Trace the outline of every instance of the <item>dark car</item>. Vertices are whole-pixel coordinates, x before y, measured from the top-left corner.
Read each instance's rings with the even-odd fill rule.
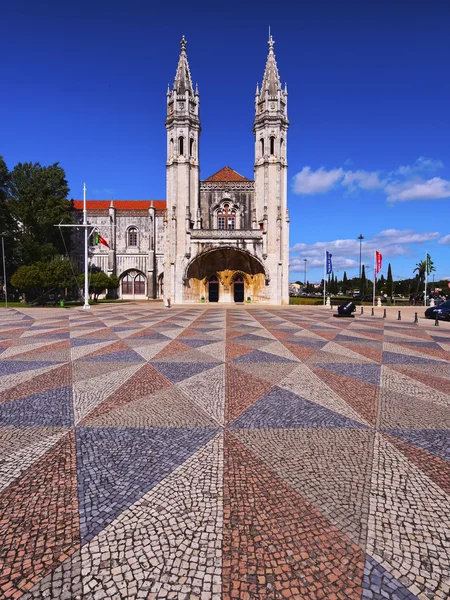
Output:
[[[425,312],[425,317],[431,319],[446,320],[450,320],[450,300],[446,300],[448,301],[443,302],[437,306],[427,308]]]

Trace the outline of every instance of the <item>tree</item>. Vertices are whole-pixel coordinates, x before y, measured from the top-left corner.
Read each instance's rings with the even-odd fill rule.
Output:
[[[348,291],[348,280],[347,276],[346,271],[344,271],[342,283],[342,290],[344,295],[346,295]]]
[[[361,275],[361,279],[360,281],[361,285],[360,294],[365,294],[365,290],[367,283],[365,271],[365,266],[363,263],[362,268]]]
[[[20,262],[17,252],[17,228],[14,220],[11,214],[10,207],[8,201],[9,171],[1,155],[0,157],[0,236],[4,238],[6,276],[8,281]],[[1,267],[0,272],[0,279],[3,283],[3,270]],[[3,256],[0,249],[0,255],[1,259],[0,266],[3,262]]]
[[[104,272],[97,268],[95,268],[95,272],[92,272],[89,277],[89,295],[96,303],[100,294],[107,290],[115,290],[119,285],[119,278],[113,275],[109,276]],[[84,274],[78,277],[78,282],[81,288],[84,289]]]
[[[418,293],[420,288],[424,286],[426,278],[426,273],[430,274],[430,273],[435,271],[434,263],[431,259],[430,255],[427,253],[427,259],[423,260],[416,264],[416,268],[413,271],[413,273],[417,271],[416,282],[417,284],[416,293]]]
[[[68,223],[73,222],[70,213],[73,203],[66,199],[69,191],[64,170],[56,163],[47,167],[36,163],[18,163],[10,173],[8,179],[8,204],[11,214],[19,229],[18,243],[21,262],[27,264],[42,261],[46,261],[58,255],[66,255],[70,247],[70,231],[64,228],[60,231],[54,226],[60,223]]]
[[[48,263],[41,262],[20,266],[11,278],[11,285],[26,293],[27,301],[34,300],[38,303],[45,304],[48,300],[50,294],[54,294],[55,298],[59,296],[63,296],[66,288],[72,288],[76,283],[75,274],[76,276],[75,266],[71,261],[64,259],[56,259]]]
[[[393,295],[393,278],[392,274],[391,265],[389,262],[388,266],[387,279],[387,283],[388,291],[390,294],[392,298]]]

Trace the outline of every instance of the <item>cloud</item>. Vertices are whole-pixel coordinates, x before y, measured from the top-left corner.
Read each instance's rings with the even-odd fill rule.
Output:
[[[318,242],[311,244],[297,243],[291,249],[291,271],[301,273],[304,268],[304,258],[307,258],[307,269],[319,267],[323,269],[325,249],[333,254],[333,269],[341,271],[354,269],[359,270],[359,257],[360,243],[358,239],[339,239],[328,241]],[[413,250],[412,245],[433,241],[440,237],[440,233],[435,231],[419,232],[409,229],[402,230],[394,229],[387,229],[377,233],[371,238],[363,239],[361,246],[363,263],[373,264],[375,250],[381,252],[385,260],[383,271],[387,271],[387,266],[390,258],[398,256],[413,256]],[[443,239],[447,238],[450,245],[450,235]]]
[[[343,177],[344,173],[342,168],[326,171],[323,166],[313,173],[310,166],[306,166],[298,173],[294,176],[293,191],[297,194],[308,194],[308,195],[327,192]]]
[[[358,190],[373,191],[378,189],[384,191],[388,203],[402,202],[416,200],[432,200],[450,197],[450,181],[439,177],[428,179],[422,178],[419,173],[431,172],[444,167],[442,161],[420,156],[413,165],[400,166],[397,170],[386,173],[384,178],[381,171],[347,170],[340,167],[328,170],[323,166],[314,171],[310,166],[306,166],[293,177],[293,193],[301,195],[313,195],[328,192],[339,184],[347,188],[350,193]],[[343,164],[349,164],[348,160]],[[399,174],[402,178],[398,178]]]
[[[401,166],[393,172],[394,174],[405,175],[409,175],[414,173],[421,172],[425,171],[430,172],[443,168],[445,166],[441,160],[436,160],[427,158],[420,156],[413,165],[409,165]]]
[[[441,244],[446,245],[450,244],[450,234],[448,235],[447,235],[438,240],[438,243]]]
[[[437,177],[427,180],[415,180],[404,182],[395,182],[388,184],[385,188],[388,202],[400,202],[416,200],[430,200],[450,197],[450,181]]]

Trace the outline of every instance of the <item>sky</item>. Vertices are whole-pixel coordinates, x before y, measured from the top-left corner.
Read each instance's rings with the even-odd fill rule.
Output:
[[[49,0],[11,0],[2,5],[0,124],[0,152],[11,170],[17,162],[59,163],[65,170],[73,199],[80,199],[85,180],[89,199],[165,199],[165,120],[167,84],[173,84],[182,34],[188,41],[187,52],[193,79],[199,86],[202,130],[200,152],[201,179],[205,179],[226,164],[252,180],[254,155],[253,123],[255,83],[261,83],[267,54],[268,26],[275,41],[275,52],[281,79],[288,84],[290,125],[288,138],[291,281],[303,280],[305,261],[309,281],[321,281],[325,249],[332,253],[333,267],[338,278],[359,276],[359,235],[363,235],[362,258],[368,277],[372,277],[374,250],[383,253],[382,274],[391,262],[394,279],[410,277],[415,266],[429,252],[436,268],[435,279],[450,278],[450,31],[450,4],[445,0],[421,2],[399,0],[368,3],[359,0],[277,3],[267,1],[214,3],[201,0],[191,3],[174,0],[169,4],[140,0],[80,0],[72,2]]]

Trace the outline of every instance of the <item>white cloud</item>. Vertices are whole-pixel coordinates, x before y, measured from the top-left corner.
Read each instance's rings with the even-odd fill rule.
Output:
[[[388,202],[399,202],[415,200],[430,200],[450,197],[450,181],[437,177],[427,180],[413,180],[402,183],[397,181],[389,184],[385,187]]]
[[[427,158],[420,156],[413,165],[409,165],[401,166],[396,170],[395,169],[394,174],[405,175],[409,175],[417,172],[426,171],[431,172],[442,168],[445,166],[441,160],[436,160]]]
[[[313,173],[310,166],[306,166],[298,173],[294,176],[293,191],[297,194],[310,194],[323,193],[329,191],[343,176],[344,172],[342,168],[326,171],[323,166]]]
[[[447,235],[438,240],[439,245],[440,244],[444,244],[445,245],[450,244],[450,234],[448,235]]]
[[[355,269],[359,270],[359,257],[360,241],[356,239],[342,239],[318,242],[311,244],[297,243],[291,249],[291,271],[301,273],[304,268],[304,258],[307,258],[307,268],[323,268],[325,250],[332,252],[333,269],[339,271]],[[412,245],[436,240],[440,236],[440,232],[417,232],[410,229],[404,230],[389,229],[378,232],[371,238],[367,238],[362,241],[362,263],[373,264],[375,250],[381,252],[384,259],[383,272],[387,270],[388,259],[398,256],[413,256],[413,250]],[[449,239],[450,244],[450,236],[445,236]]]
[[[351,170],[346,170],[340,167],[328,170],[322,166],[314,172],[310,166],[306,166],[293,177],[293,193],[303,195],[311,195],[328,192],[338,184],[345,186],[350,193],[359,190],[383,190],[389,203],[417,200],[432,200],[450,197],[450,181],[439,177],[434,177],[427,180],[420,177],[419,173],[431,172],[444,167],[442,161],[420,156],[413,165],[402,166],[384,176],[381,171]],[[351,164],[348,159],[344,164]],[[399,174],[402,178],[398,179]]]
[[[370,172],[362,170],[356,171],[350,171],[346,172],[342,181],[342,185],[350,186],[348,188],[354,189],[357,187],[368,190],[376,189],[384,186],[384,182],[380,180],[378,172]]]

